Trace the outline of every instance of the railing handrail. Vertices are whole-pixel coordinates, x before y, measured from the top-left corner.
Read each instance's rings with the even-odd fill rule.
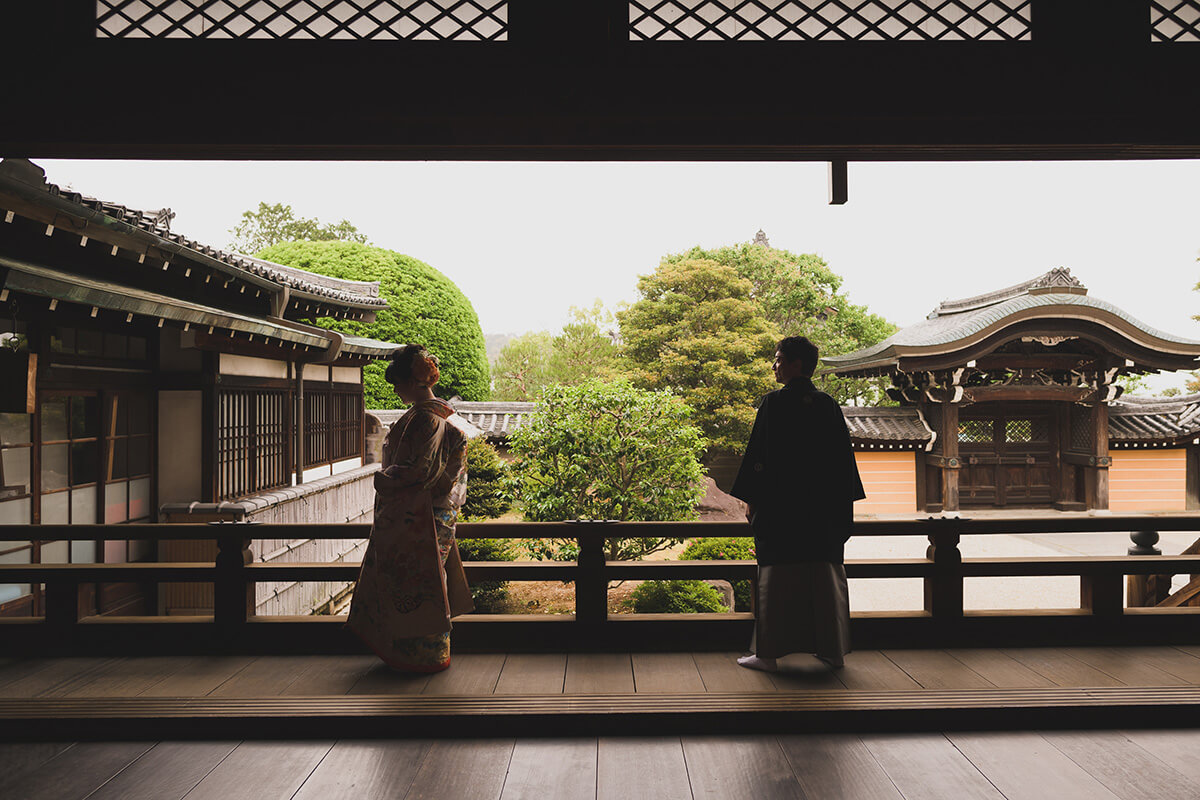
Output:
[[[1114,514],[976,518],[943,516],[905,519],[855,519],[853,536],[926,536],[951,529],[962,535],[987,535],[1156,531],[1200,531],[1200,512],[1164,512],[1138,515]],[[238,535],[256,539],[337,539],[366,538],[371,526],[365,523],[279,523],[265,524],[221,523],[157,523],[128,525],[0,525],[0,542],[28,541],[32,539],[69,541],[118,540],[214,540],[229,535],[236,527]],[[570,538],[588,541],[621,538],[663,538],[673,529],[684,528],[689,532],[683,538],[753,536],[749,523],[684,521],[648,522],[571,521],[567,522],[486,522],[460,523],[457,528],[459,539],[493,538],[498,539]]]

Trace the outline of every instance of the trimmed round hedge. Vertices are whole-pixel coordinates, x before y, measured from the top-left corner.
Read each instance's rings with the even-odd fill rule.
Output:
[[[441,380],[434,392],[446,398],[457,395],[466,400],[488,400],[490,378],[484,338],[476,312],[467,297],[445,275],[421,261],[390,250],[344,241],[293,241],[276,244],[257,253],[257,257],[336,278],[380,282],[380,294],[388,301],[388,308],[378,310],[375,323],[320,319],[315,324],[348,334],[397,343],[417,342],[425,346],[441,360]],[[364,390],[367,409],[388,409],[397,407],[399,400],[383,378],[386,362],[377,360],[364,368]]]
[[[680,580],[658,581],[643,582],[635,588],[626,602],[637,613],[686,613],[725,612],[729,610],[724,603],[721,595],[714,587],[703,581],[697,580]]]

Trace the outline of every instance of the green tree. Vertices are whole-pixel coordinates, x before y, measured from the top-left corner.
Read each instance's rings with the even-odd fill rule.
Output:
[[[466,499],[461,509],[464,520],[471,521],[497,518],[508,512],[513,507],[509,489],[509,468],[492,445],[481,436],[470,440],[467,446],[467,469],[468,479]]]
[[[507,400],[526,401],[535,400],[545,387],[558,384],[573,385],[590,379],[611,380],[621,375],[620,352],[615,340],[615,317],[598,301],[590,308],[570,308],[572,318],[556,336],[546,332],[527,333],[508,342],[497,358],[493,368],[494,383],[493,392],[495,397]]]
[[[764,244],[743,243],[710,250],[695,247],[683,253],[666,257],[667,264],[704,258],[730,267],[752,284],[750,295],[766,319],[774,324],[781,336],[803,335],[815,343],[823,355],[838,355],[878,343],[897,330],[896,326],[862,306],[850,303],[847,297],[839,292],[844,279],[831,270],[826,262],[816,254],[796,254]],[[818,375],[814,383],[842,403],[858,402],[867,405],[890,403],[884,393],[887,383],[885,379],[855,379]]]
[[[637,389],[624,379],[612,382],[590,381],[574,386],[556,386],[545,388],[536,412],[510,437],[510,446],[518,458],[515,467],[519,482],[518,498],[526,521],[559,521],[585,518],[632,521],[696,519],[695,506],[704,493],[703,472],[698,458],[706,445],[699,429],[691,423],[691,409],[671,393]],[[637,559],[677,543],[678,539],[628,539],[609,541],[609,560]],[[552,548],[537,554],[552,554]]]
[[[703,581],[697,580],[672,580],[668,581],[646,581],[636,587],[626,602],[636,613],[716,613],[730,611],[724,603],[721,595],[714,587]]]
[[[235,238],[229,247],[238,252],[251,254],[281,242],[301,240],[316,241],[334,240],[349,241],[367,244],[368,240],[352,223],[344,219],[337,223],[322,223],[313,218],[298,218],[290,205],[260,202],[257,211],[244,211],[241,220],[230,232]]]
[[[775,387],[770,362],[779,337],[777,328],[764,318],[751,296],[753,284],[730,267],[705,258],[662,262],[653,274],[640,277],[638,287],[641,299],[618,315],[625,354],[638,384],[651,389],[667,389],[681,396],[696,412],[695,420],[714,448],[736,453],[745,449],[759,399]]]
[[[448,278],[428,264],[399,253],[354,242],[334,241],[296,241],[280,243],[256,253],[260,258],[338,278],[380,282],[380,294],[388,301],[388,307],[378,310],[375,323],[326,319],[314,320],[315,324],[349,334],[397,343],[416,342],[424,345],[441,360],[441,381],[434,390],[441,397],[459,396],[467,400],[487,400],[490,381],[485,345],[478,318],[469,300]],[[383,377],[387,362],[377,361],[364,368],[364,386],[367,408],[395,408],[401,403]]]

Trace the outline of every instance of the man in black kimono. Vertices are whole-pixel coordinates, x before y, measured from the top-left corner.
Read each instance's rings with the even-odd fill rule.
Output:
[[[840,667],[849,648],[849,608],[842,549],[853,528],[853,502],[865,497],[841,407],[828,395],[816,389],[811,379],[818,361],[818,349],[805,337],[788,337],[779,342],[773,367],[776,379],[784,387],[765,396],[759,407],[748,446],[731,493],[748,503],[759,569],[755,632],[751,647],[755,654],[738,659],[742,666],[774,672],[777,658],[796,652],[811,652],[831,666]]]

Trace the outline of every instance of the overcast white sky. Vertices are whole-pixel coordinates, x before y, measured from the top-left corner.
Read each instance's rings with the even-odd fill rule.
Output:
[[[1192,290],[1200,275],[1200,162],[912,163],[851,163],[848,205],[828,206],[825,164],[362,162],[144,162],[39,160],[52,182],[141,210],[170,206],[177,214],[171,229],[208,244],[225,247],[242,212],[263,201],[289,203],[298,215],[329,221],[349,219],[376,244],[424,260],[451,278],[473,302],[485,333],[516,333],[562,326],[570,306],[635,299],[636,276],[653,270],[661,256],[699,244],[708,247],[750,240],[761,227],[775,247],[820,254],[840,276],[851,299],[903,326],[921,319],[938,301],[996,289],[1033,277],[1055,266],[1067,266],[1099,297],[1115,303],[1156,328],[1200,340],[1200,293]],[[1180,378],[1162,376],[1153,386],[1181,384]]]

